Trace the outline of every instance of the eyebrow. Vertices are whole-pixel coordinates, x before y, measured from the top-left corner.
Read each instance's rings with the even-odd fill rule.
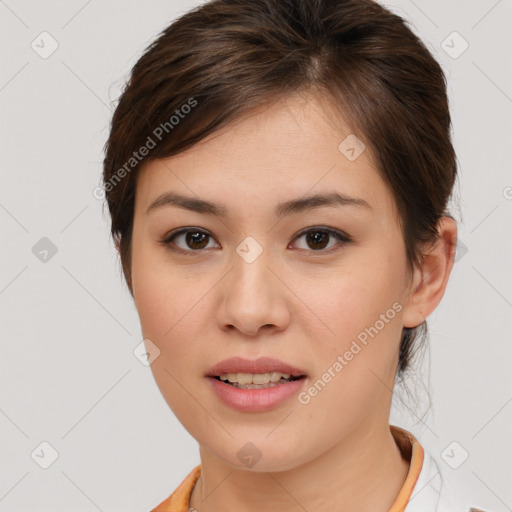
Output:
[[[275,215],[279,218],[292,214],[304,212],[321,207],[329,207],[352,206],[369,209],[373,209],[365,200],[337,192],[330,193],[311,195],[288,201],[278,204],[275,209]],[[228,211],[225,206],[217,203],[186,196],[176,193],[167,192],[162,194],[154,201],[150,205],[146,211],[146,215],[152,211],[167,206],[173,206],[203,214],[213,215],[226,218]]]

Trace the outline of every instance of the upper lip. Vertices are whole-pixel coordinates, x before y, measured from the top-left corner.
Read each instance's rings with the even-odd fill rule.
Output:
[[[217,377],[223,374],[236,373],[244,373],[261,374],[273,372],[278,372],[292,375],[290,376],[298,377],[306,375],[304,371],[298,368],[277,359],[266,357],[262,357],[252,360],[239,357],[233,357],[223,360],[216,364],[208,371],[207,376],[212,377]]]

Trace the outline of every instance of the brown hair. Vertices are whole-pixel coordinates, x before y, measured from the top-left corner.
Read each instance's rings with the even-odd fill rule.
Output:
[[[437,221],[445,214],[457,172],[456,156],[451,141],[451,126],[445,76],[439,64],[403,19],[372,0],[212,0],[187,12],[168,26],[145,51],[133,68],[112,119],[110,135],[105,146],[103,181],[112,222],[111,232],[120,254],[124,276],[131,293],[131,243],[137,170],[147,161],[171,156],[183,151],[251,109],[295,92],[317,89],[334,104],[375,158],[380,173],[394,195],[404,238],[409,272],[421,262],[423,246],[437,241]],[[397,376],[401,376],[408,366],[418,336],[428,334],[424,321],[418,328],[403,328]]]

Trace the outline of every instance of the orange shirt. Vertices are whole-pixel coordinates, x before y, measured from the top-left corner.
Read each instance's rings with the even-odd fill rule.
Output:
[[[429,466],[424,468],[425,453],[422,447],[415,437],[409,432],[396,426],[390,425],[391,432],[404,457],[410,462],[410,467],[405,482],[389,512],[409,512],[409,510],[416,510],[416,506],[422,507],[422,503],[431,504],[422,498],[423,485],[418,489],[417,496],[411,498],[421,473],[423,479],[427,482],[431,480],[431,471],[432,461],[429,457],[425,466]],[[195,484],[201,473],[201,465],[197,465],[189,474],[172,494],[155,508],[150,512],[188,512],[190,507],[190,497]],[[463,510],[461,509],[443,508],[442,510]],[[422,472],[422,468],[429,470],[429,473]],[[408,506],[411,502],[411,508]]]

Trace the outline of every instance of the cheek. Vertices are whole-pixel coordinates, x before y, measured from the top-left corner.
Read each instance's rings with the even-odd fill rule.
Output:
[[[168,329],[172,327],[171,323],[172,319],[170,313],[172,304],[168,304],[168,299],[163,288],[163,282],[154,279],[146,272],[134,274],[133,280],[134,292],[134,299],[140,321],[142,332],[144,337],[157,340],[163,338]]]
[[[142,331],[145,337],[163,341],[170,337],[179,323],[180,318],[186,319],[187,310],[191,308],[195,298],[194,288],[191,277],[187,275],[186,271],[173,269],[165,259],[165,252],[160,248],[151,247],[149,242],[141,240],[135,247],[132,258],[132,277],[134,301],[139,315]]]
[[[303,412],[310,418],[312,432],[316,430],[319,437],[326,436],[332,439],[341,431],[348,432],[364,420],[369,411],[386,411],[386,405],[391,398],[391,391],[394,381],[402,327],[400,318],[402,306],[396,299],[398,291],[390,279],[377,283],[373,275],[362,273],[344,279],[332,280],[325,287],[327,300],[318,301],[311,307],[330,329],[325,331],[326,335],[313,337],[315,343],[310,345],[311,359],[314,363],[314,377],[311,384],[313,386],[310,405],[306,405]],[[322,418],[321,427],[314,418]]]
[[[298,294],[303,297],[314,315],[307,313],[312,322],[303,324],[303,329],[309,330],[308,337],[316,342],[310,346],[314,351],[315,369],[317,377],[322,375],[336,362],[338,357],[346,354],[344,368],[337,375],[345,374],[343,379],[339,378],[333,389],[345,379],[353,379],[361,389],[372,384],[368,379],[375,381],[376,377],[371,375],[369,369],[386,380],[392,379],[393,369],[397,361],[402,328],[401,317],[405,262],[397,251],[384,252],[382,247],[374,247],[366,253],[359,252],[357,259],[344,261],[344,265],[316,278],[315,283],[302,281]],[[322,332],[312,330],[313,322],[316,329],[320,328]],[[336,400],[336,395],[332,395],[332,399]]]
[[[194,287],[193,282],[183,277],[177,279],[175,274],[171,274],[162,266],[152,265],[146,258],[145,265],[133,272],[134,290],[134,298],[140,321],[143,337],[156,345],[161,352],[150,366],[155,381],[165,401],[188,431],[194,424],[194,416],[198,411],[191,406],[190,399],[194,384],[201,372],[197,362],[201,360],[201,341],[204,337],[204,331],[199,322],[195,322],[196,315],[202,315],[200,298],[203,294],[199,287]]]
[[[200,322],[193,321],[202,315],[201,310],[204,306],[201,302],[202,293],[199,285],[194,286],[192,283],[182,279],[178,280],[170,276],[160,275],[151,272],[146,274],[146,278],[137,281],[134,298],[140,321],[143,335],[156,343],[165,357],[172,353],[174,357],[181,356],[181,352],[190,353],[200,338]]]
[[[323,276],[313,284],[302,282],[299,292],[302,297],[308,297],[307,302],[311,309],[324,323],[333,338],[349,340],[367,327],[371,326],[397,302],[401,303],[402,295],[402,276],[394,263],[387,264],[380,262],[365,261],[361,258],[356,265],[335,269],[327,275]],[[389,313],[394,318],[397,312],[396,308]]]
[[[134,290],[134,297],[143,336],[151,340],[160,349],[160,355],[151,366],[156,378],[167,380],[169,376],[162,372],[158,373],[159,368],[165,368],[182,382],[200,375],[203,369],[198,367],[198,362],[203,360],[205,333],[211,325],[205,325],[211,317],[206,292],[215,284],[205,275],[198,275],[193,266],[174,268],[166,261],[164,251],[148,251],[144,255],[134,254],[132,271]]]

